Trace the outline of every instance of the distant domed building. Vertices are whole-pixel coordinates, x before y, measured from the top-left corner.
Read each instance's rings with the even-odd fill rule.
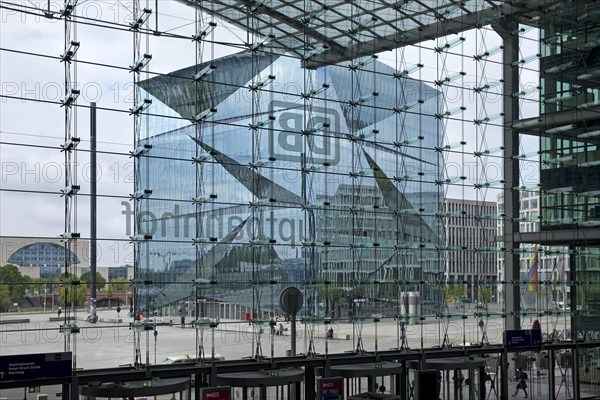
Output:
[[[87,260],[88,243],[83,243],[75,248],[76,253],[70,250],[65,248],[63,243],[58,239],[29,239],[9,237],[0,237],[0,265],[11,264],[18,266],[22,274],[34,277],[51,278],[58,277],[64,269],[65,262],[69,260],[70,264],[80,268],[88,265],[81,265],[82,260]]]

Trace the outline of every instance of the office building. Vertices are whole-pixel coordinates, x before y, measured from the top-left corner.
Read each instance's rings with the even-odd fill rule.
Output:
[[[447,199],[445,201],[445,212],[452,216],[447,218],[445,228],[447,245],[450,250],[446,254],[445,273],[447,281],[455,285],[464,287],[463,295],[470,300],[487,303],[496,297],[496,292],[493,288],[496,277],[495,271],[497,254],[496,249],[496,203],[472,200],[454,199]]]

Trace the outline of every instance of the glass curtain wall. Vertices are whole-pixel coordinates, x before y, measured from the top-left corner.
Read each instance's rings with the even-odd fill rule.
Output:
[[[136,233],[152,238],[140,246],[140,279],[153,283],[138,291],[138,307],[153,313],[176,311],[191,318],[232,319],[264,323],[282,313],[278,295],[285,286],[300,287],[304,295],[302,319],[363,320],[378,314],[418,321],[423,306],[429,315],[438,311],[442,303],[443,258],[439,253],[444,244],[444,231],[437,218],[444,197],[439,184],[443,162],[436,148],[442,147],[443,127],[438,118],[442,96],[434,87],[410,78],[400,80],[393,76],[397,71],[373,57],[313,70],[301,69],[300,60],[287,55],[244,52],[213,60],[140,82],[145,98],[152,100],[153,112],[162,115],[176,114],[182,117],[173,125],[163,118],[149,118],[148,137],[135,145],[153,147],[147,156],[140,158],[140,178],[135,191],[152,190],[150,199],[142,199]],[[206,69],[213,69],[208,79],[196,83],[191,77]],[[412,104],[413,112],[394,112],[394,108]]]
[[[1,309],[19,312],[39,304],[39,323],[50,308],[60,320],[56,325],[18,325],[13,332],[59,332],[58,340],[30,347],[28,335],[19,346],[1,346],[1,356],[21,352],[66,350],[75,352],[77,367],[96,366],[85,355],[102,348],[86,335],[98,329],[127,349],[101,366],[118,365],[133,361],[137,366],[179,353],[201,357],[213,350],[225,358],[262,357],[268,337],[274,355],[284,355],[290,346],[274,332],[291,328],[279,297],[285,288],[296,287],[301,293],[299,352],[307,353],[500,344],[506,328],[532,327],[537,319],[547,342],[598,337],[600,186],[599,165],[598,14],[592,2],[408,1],[391,4],[381,1],[245,1],[182,1],[65,2],[2,3],[0,148],[2,157],[0,237],[3,263]],[[95,299],[128,298],[135,297],[110,325],[94,325],[94,317],[113,319],[116,309],[94,310]],[[90,279],[81,275],[93,262],[107,270],[108,286],[92,291]],[[510,155],[503,134],[508,130],[520,140]],[[596,353],[583,354],[578,365],[590,369]],[[91,146],[92,121],[98,122],[98,148]],[[333,326],[338,341],[324,341],[329,326]],[[62,255],[44,247],[42,243],[59,243]],[[509,87],[506,71],[515,72],[517,82]],[[527,368],[543,373],[528,355]],[[518,191],[518,213],[509,207]],[[96,180],[89,173],[92,164],[99,166]],[[518,164],[516,177],[504,169]],[[505,105],[515,105],[510,121]],[[97,120],[88,112],[97,105]],[[136,276],[127,279],[130,264]],[[503,58],[516,49],[514,60]]]

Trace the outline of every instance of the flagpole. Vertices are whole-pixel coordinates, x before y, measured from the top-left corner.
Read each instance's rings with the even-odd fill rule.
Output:
[[[535,292],[535,307],[536,313],[539,313],[539,304],[538,281],[539,283],[538,274],[538,270],[540,262],[539,255],[538,247],[537,243],[534,247],[532,256],[530,260],[528,272],[528,280],[527,291],[531,292]]]
[[[535,305],[536,319],[539,312],[539,304],[540,292],[541,292],[539,289],[539,275],[536,282],[535,283],[535,288],[536,294],[535,292],[536,300],[536,307]],[[539,254],[537,254],[538,264],[541,264],[541,260],[540,259]],[[538,273],[539,274],[539,270]]]

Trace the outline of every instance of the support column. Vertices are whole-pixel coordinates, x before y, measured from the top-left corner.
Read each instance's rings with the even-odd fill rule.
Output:
[[[315,389],[316,385],[315,372],[315,368],[311,366],[307,366],[305,376],[305,397],[304,395],[305,400],[316,400],[316,391]]]
[[[90,306],[90,318],[87,322],[96,323],[98,319],[96,306],[97,286],[96,278],[97,268],[97,178],[97,171],[96,167],[97,163],[96,142],[97,127],[96,116],[96,103],[91,101],[90,106],[90,162],[91,168],[90,191],[90,298],[89,302]]]
[[[578,337],[579,314],[571,314],[570,322],[571,336],[571,340],[575,343],[575,347],[572,351],[572,370],[573,398],[579,398],[579,385],[580,381],[579,376],[579,371],[580,367],[579,362],[579,348],[577,339]],[[575,311],[579,311],[577,305],[577,293],[576,286],[572,283],[577,281],[577,262],[576,247],[572,245],[568,247],[570,251],[569,261],[568,285],[570,289],[568,298],[570,303],[568,305],[565,296],[563,296],[564,305],[563,312],[566,312],[567,306],[570,306],[571,312]],[[563,288],[567,288],[567,283],[563,284]]]
[[[514,234],[519,232],[519,191],[513,189],[519,186],[519,134],[513,127],[513,121],[519,120],[519,98],[511,95],[519,92],[519,75],[518,71],[519,49],[518,35],[511,34],[518,29],[518,22],[512,17],[492,26],[503,40],[503,101],[504,123],[503,137],[504,155],[503,160],[504,182],[504,197],[505,219],[503,233],[503,239],[505,250],[505,266],[504,279],[506,283],[504,291],[506,319],[505,324],[505,330],[520,329],[520,278],[519,251],[519,243],[514,242]],[[501,398],[509,398],[508,380],[504,369],[501,384]],[[511,365],[502,365],[507,369],[512,371]],[[507,372],[510,377],[511,372]]]
[[[548,398],[550,400],[556,400],[556,390],[555,386],[556,384],[555,373],[556,365],[555,350],[551,348],[548,352],[549,357],[548,362],[548,385],[550,392]]]

